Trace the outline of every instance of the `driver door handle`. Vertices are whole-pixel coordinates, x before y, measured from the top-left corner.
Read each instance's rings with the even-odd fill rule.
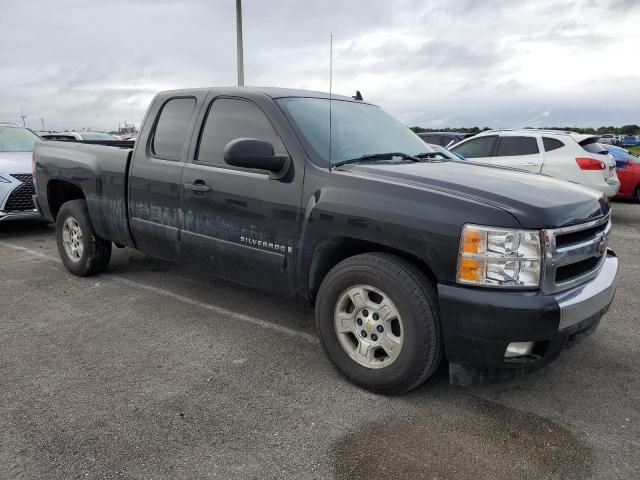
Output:
[[[197,195],[202,195],[211,191],[211,187],[207,186],[203,180],[197,180],[192,183],[187,183],[183,185],[185,190],[193,191]]]
[[[539,163],[532,162],[528,162],[521,165],[524,166],[537,166],[538,164]]]

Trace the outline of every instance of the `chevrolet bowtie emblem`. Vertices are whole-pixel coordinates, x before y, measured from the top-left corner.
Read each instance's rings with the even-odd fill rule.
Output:
[[[371,330],[371,320],[367,320],[366,326],[367,332],[370,332]]]

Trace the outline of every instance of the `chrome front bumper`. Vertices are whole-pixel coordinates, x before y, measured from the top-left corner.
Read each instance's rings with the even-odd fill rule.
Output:
[[[616,289],[619,277],[618,266],[618,259],[613,251],[607,250],[605,259],[597,276],[586,283],[555,295],[557,301],[560,307],[560,315],[559,329],[563,330],[579,323],[606,310],[612,302]]]

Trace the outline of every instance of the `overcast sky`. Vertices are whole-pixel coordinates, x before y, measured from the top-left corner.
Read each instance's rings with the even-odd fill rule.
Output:
[[[514,127],[525,126],[592,126],[640,123],[640,0],[421,0],[367,1],[349,0],[244,0],[245,81],[248,85],[294,87],[327,91],[329,82],[329,34],[334,33],[334,92],[352,95],[358,88],[366,99],[378,104],[408,124],[427,127],[464,126]],[[18,121],[22,106],[29,126],[40,130],[43,117],[47,129],[113,129],[125,121],[139,124],[153,94],[164,89],[235,84],[235,0],[0,0],[0,121]]]

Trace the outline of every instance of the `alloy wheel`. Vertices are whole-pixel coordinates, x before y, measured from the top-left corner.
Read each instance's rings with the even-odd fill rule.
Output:
[[[404,330],[399,312],[389,297],[382,291],[370,285],[356,285],[345,290],[340,296],[336,304],[334,315],[335,330],[340,344],[349,357],[362,366],[374,369],[383,368],[394,362],[398,357],[402,349],[404,338]]]
[[[63,245],[68,258],[74,262],[78,262],[82,256],[84,249],[83,236],[82,231],[76,219],[70,216],[64,223],[62,234]]]

